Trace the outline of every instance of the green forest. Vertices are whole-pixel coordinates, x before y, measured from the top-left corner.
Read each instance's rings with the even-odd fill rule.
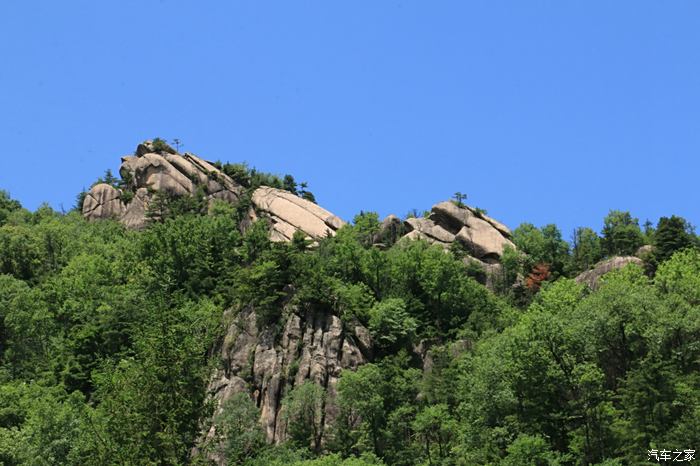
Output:
[[[477,465],[648,465],[651,450],[688,451],[700,448],[700,249],[691,224],[675,215],[642,224],[628,212],[612,210],[599,226],[578,228],[568,242],[556,225],[521,224],[512,234],[516,248],[504,251],[501,270],[490,290],[482,284],[484,271],[461,260],[467,252],[457,247],[447,251],[421,240],[399,241],[389,236],[376,246],[381,219],[374,213],[362,212],[334,235],[312,244],[300,233],[289,243],[271,243],[265,220],[242,229],[243,209],[221,202],[204,209],[191,203],[162,203],[158,218],[142,231],[130,231],[114,220],[86,222],[78,209],[60,213],[45,205],[30,213],[3,191],[0,195],[0,465],[207,465],[211,453],[226,457],[227,464],[252,466]],[[254,309],[258,327],[280,330],[290,301],[300,308],[336,315],[345,323],[359,322],[370,331],[375,349],[373,359],[356,370],[342,371],[337,390],[338,417],[332,427],[319,432],[320,407],[328,393],[311,382],[293,387],[283,398],[288,439],[280,445],[269,445],[259,424],[260,412],[251,396],[235,396],[217,413],[206,390],[212,371],[221,363],[213,348],[222,340],[229,319],[246,309]],[[631,265],[605,275],[594,291],[572,279],[606,257],[631,255],[647,244],[642,266]],[[429,344],[432,370],[426,371],[415,347]],[[202,441],[202,431],[210,424],[216,425],[217,441]]]

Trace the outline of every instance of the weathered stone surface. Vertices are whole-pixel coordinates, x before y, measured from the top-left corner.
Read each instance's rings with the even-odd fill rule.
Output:
[[[462,228],[456,236],[457,240],[463,242],[472,253],[476,257],[486,262],[500,259],[506,245],[515,248],[513,243],[487,222],[474,216],[470,216],[467,224]]]
[[[83,213],[88,218],[94,219],[112,217],[117,218],[129,228],[143,228],[148,222],[146,214],[154,193],[165,193],[175,196],[191,196],[204,194],[210,203],[217,199],[233,203],[237,202],[244,189],[212,164],[190,153],[180,154],[167,145],[159,147],[163,149],[159,153],[151,140],[138,145],[134,156],[123,156],[119,174],[128,184],[127,188],[133,195],[128,203],[117,202],[116,197],[126,198],[123,194],[110,187],[115,192],[109,191],[104,187],[94,187],[86,198],[87,202],[84,206]],[[102,190],[98,193],[95,188]]]
[[[432,220],[424,218],[409,218],[405,220],[404,225],[407,231],[417,231],[421,233],[431,240],[431,242],[450,243],[455,240],[455,235],[451,233],[441,226],[433,222]]]
[[[429,218],[434,222],[456,235],[468,222],[469,217],[471,213],[468,209],[459,207],[452,202],[447,201],[436,204],[432,209]]]
[[[120,172],[125,170],[131,174],[135,188],[145,187],[160,192],[166,192],[175,195],[188,195],[194,193],[194,183],[163,156],[155,153],[148,153],[138,157],[124,157]]]
[[[483,213],[479,213],[477,210],[470,207],[467,207],[474,215],[482,219],[487,222],[502,234],[506,237],[510,239],[511,235],[511,231],[508,227]]]
[[[478,212],[477,210],[467,206],[459,206],[452,202],[446,201],[433,206],[429,218],[430,222],[453,235],[451,242],[455,240],[462,242],[474,257],[488,263],[494,263],[499,260],[505,246],[515,247],[509,238],[510,230],[499,222]],[[436,236],[431,235],[427,227],[420,230],[430,236]]]
[[[390,214],[381,222],[379,230],[373,243],[392,244],[394,244],[406,231],[402,221],[396,215]]]
[[[335,401],[337,381],[343,370],[353,370],[370,360],[372,343],[367,329],[359,324],[345,326],[337,316],[322,312],[286,310],[287,317],[280,337],[275,337],[273,328],[258,330],[255,313],[250,307],[241,312],[230,324],[220,350],[222,365],[213,376],[209,385],[209,393],[219,411],[222,403],[236,393],[248,393],[261,410],[261,422],[269,442],[280,443],[286,439],[286,427],[280,415],[282,398],[294,387],[308,381],[321,385],[327,393],[324,409],[325,417],[324,426],[330,425],[338,414]],[[204,435],[204,439],[214,438],[215,427],[211,426]],[[218,464],[226,464],[225,459],[214,455],[209,458]]]
[[[141,229],[145,227],[147,223],[147,219],[146,215],[151,197],[146,187],[137,189],[133,199],[127,206],[120,220],[127,228],[136,229]]]
[[[510,230],[503,224],[471,207],[465,205],[461,207],[450,201],[446,201],[433,206],[431,213],[429,218],[436,222],[455,234],[460,230],[462,226],[467,225],[474,219],[482,220],[488,224],[506,238],[510,238],[511,234]]]
[[[313,239],[320,239],[328,235],[333,235],[335,231],[345,224],[341,219],[315,204],[287,191],[263,186],[253,192],[252,200],[255,210],[264,214],[271,220],[272,234],[271,238],[276,241],[287,241],[291,239],[295,231],[300,230]]]
[[[239,201],[245,189],[211,163],[190,153],[180,154],[167,145],[154,145],[151,140],[138,145],[134,155],[123,157],[120,172],[129,193],[122,193],[107,185],[95,187],[87,196],[83,211],[84,215],[89,219],[117,218],[129,228],[142,229],[149,221],[146,214],[154,196],[164,193],[174,196],[205,196],[210,205],[216,200],[221,200],[234,204]],[[276,241],[289,241],[297,230],[304,232],[309,238],[316,240],[335,233],[344,223],[341,219],[315,204],[287,191],[263,186],[254,191],[252,198],[253,208],[246,221],[242,222],[241,228],[245,229],[254,221],[263,216],[271,222],[271,240]],[[124,203],[125,194],[129,194],[129,203]]]
[[[399,239],[399,243],[406,241],[413,240],[423,240],[429,243],[434,244],[441,246],[447,250],[450,244],[448,243],[437,241],[433,237],[429,236],[422,232],[418,230],[412,230],[403,236]]]
[[[447,201],[433,205],[428,218],[410,218],[404,221],[404,230],[409,232],[402,236],[401,240],[409,240],[422,239],[434,244],[438,244],[447,250],[457,240],[470,255],[466,259],[466,263],[475,262],[482,265],[486,276],[482,281],[488,287],[493,289],[496,274],[500,273],[500,260],[506,245],[515,248],[514,244],[510,239],[511,232],[506,226],[475,209],[465,205],[459,206],[453,202]]]
[[[620,269],[630,264],[635,264],[639,266],[643,266],[643,261],[637,257],[631,256],[616,256],[600,262],[592,269],[582,273],[575,278],[576,283],[585,284],[592,289],[596,289],[599,285],[600,279],[606,274],[611,271]]]
[[[353,332],[357,339],[356,341],[357,345],[360,350],[361,354],[367,355],[371,359],[373,355],[372,342],[369,330],[363,326],[358,323],[354,325]],[[359,355],[353,355],[355,361],[359,361]],[[347,360],[347,364],[351,364],[351,360]]]
[[[101,183],[92,187],[90,191],[86,194],[83,204],[82,212],[85,217],[90,220],[109,218],[119,219],[124,212],[125,207],[121,199],[121,192],[117,189],[108,184]]]
[[[488,289],[494,290],[498,282],[501,278],[503,273],[503,267],[501,263],[483,263],[484,268],[486,277],[483,283]]]

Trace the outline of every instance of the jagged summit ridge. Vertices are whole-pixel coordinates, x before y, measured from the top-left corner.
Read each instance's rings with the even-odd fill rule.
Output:
[[[82,210],[84,216],[91,220],[110,218],[117,219],[129,228],[138,229],[145,227],[149,220],[147,213],[156,195],[162,193],[173,196],[191,196],[204,195],[209,203],[217,199],[234,204],[238,203],[247,190],[214,164],[190,153],[180,154],[166,144],[147,141],[139,145],[133,155],[124,156],[119,170],[123,181],[124,190],[105,183],[97,184],[86,194]],[[252,221],[264,216],[270,221],[272,241],[289,241],[296,230],[300,230],[313,240],[332,234],[346,222],[310,201],[283,190],[262,186],[253,191],[251,196],[252,206],[248,215]]]
[[[208,202],[218,198],[233,203],[238,201],[244,189],[232,180],[213,164],[190,153],[179,154],[165,144],[155,144],[151,140],[138,145],[134,155],[124,156],[119,171],[123,181],[123,190],[105,183],[100,183],[92,187],[86,195],[82,211],[84,216],[90,220],[109,218],[117,219],[130,228],[139,229],[144,227],[148,221],[147,212],[155,193],[164,193],[175,196],[194,196],[200,187]]]
[[[157,195],[182,196],[203,196],[209,203],[220,200],[236,205],[245,197],[251,201],[247,217],[251,222],[263,218],[270,223],[270,240],[283,242],[291,240],[296,231],[301,231],[310,239],[315,240],[334,235],[345,223],[342,219],[318,205],[289,191],[268,186],[247,188],[234,180],[215,164],[190,153],[181,154],[160,140],[140,143],[133,155],[124,156],[119,170],[122,181],[118,187],[105,183],[96,184],[85,196],[82,211],[86,218],[92,220],[108,218],[117,219],[129,228],[142,229],[150,221],[149,210]],[[427,217],[401,219],[391,214],[382,223],[378,244],[390,237],[390,244],[402,239],[423,239],[446,248],[457,242],[469,255],[466,260],[477,261],[489,271],[498,265],[505,247],[516,248],[511,239],[511,232],[506,226],[486,215],[481,210],[450,201],[435,204]]]

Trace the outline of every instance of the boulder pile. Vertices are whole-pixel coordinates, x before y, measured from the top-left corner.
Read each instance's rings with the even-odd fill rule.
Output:
[[[164,193],[170,196],[204,196],[209,203],[215,200],[222,200],[235,205],[244,194],[245,188],[237,183],[212,163],[189,153],[180,154],[167,145],[146,141],[138,146],[134,154],[124,157],[119,171],[123,181],[120,188],[104,183],[95,184],[86,195],[81,213],[89,220],[104,219],[117,219],[130,229],[142,229],[149,221],[148,211],[156,195]],[[262,186],[252,192],[252,205],[249,215],[250,219],[267,218],[271,226],[271,240],[276,241],[289,241],[296,230],[300,230],[313,240],[334,234],[344,223],[341,219],[310,201],[283,190]]]

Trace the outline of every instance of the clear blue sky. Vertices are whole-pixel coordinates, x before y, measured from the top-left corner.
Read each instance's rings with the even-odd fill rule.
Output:
[[[642,221],[676,213],[700,225],[697,181],[700,174],[700,1],[277,1],[15,1],[0,2],[0,186],[32,210],[45,200],[55,207],[72,207],[76,194],[109,168],[117,170],[120,156],[132,152],[139,141],[156,136],[182,139],[186,149],[209,159],[247,162],[267,172],[290,173],[308,182],[321,205],[348,220],[361,209],[403,215],[412,208],[425,209],[459,191],[469,194],[468,201],[513,227],[526,220],[535,224],[558,223],[567,239],[575,225],[599,227],[609,208],[629,210]]]

